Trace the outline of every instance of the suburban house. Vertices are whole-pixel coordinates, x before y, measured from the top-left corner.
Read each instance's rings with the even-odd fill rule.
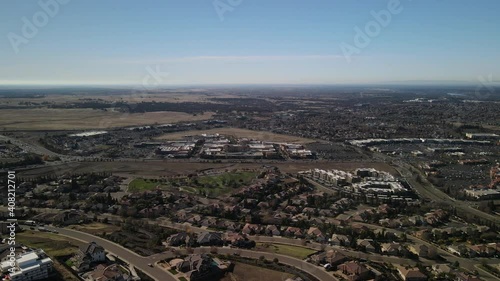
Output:
[[[86,245],[81,247],[74,257],[72,259],[74,269],[78,272],[82,272],[90,270],[90,265],[94,263],[100,262],[104,262],[106,260],[105,251],[103,247],[98,245],[94,241]]]
[[[413,268],[398,266],[397,269],[399,276],[405,281],[427,281],[427,276],[421,272],[418,268]]]

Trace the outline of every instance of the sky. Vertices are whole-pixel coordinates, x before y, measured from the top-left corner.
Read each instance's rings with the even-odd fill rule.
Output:
[[[482,83],[500,80],[500,16],[500,0],[241,0],[6,0],[0,2],[0,85],[77,84],[187,85],[204,84],[345,84],[368,83]]]

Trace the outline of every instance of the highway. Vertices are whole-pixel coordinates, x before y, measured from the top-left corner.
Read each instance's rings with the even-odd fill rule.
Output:
[[[44,147],[30,143],[25,142],[18,139],[19,138],[14,138],[3,135],[0,135],[0,140],[5,141],[9,141],[13,144],[26,151],[29,152],[36,154],[43,155],[54,156],[65,157],[65,155],[58,154],[49,150]]]
[[[426,180],[426,176],[409,164],[399,161],[393,161],[394,166],[398,171],[422,197],[427,198],[438,203],[444,203],[454,207],[462,212],[469,213],[479,218],[490,221],[500,226],[500,217],[483,212],[472,207],[466,202],[449,197],[448,195],[435,187],[429,182]],[[424,183],[418,183],[416,179],[417,175],[421,177]]]

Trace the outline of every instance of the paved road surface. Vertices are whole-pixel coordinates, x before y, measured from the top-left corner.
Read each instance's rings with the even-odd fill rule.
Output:
[[[82,232],[63,228],[59,228],[47,226],[48,230],[56,230],[62,235],[88,243],[94,241],[104,247],[107,251],[139,269],[150,276],[159,281],[176,281],[177,279],[169,273],[157,267],[149,267],[148,264],[158,262],[173,255],[168,252],[157,254],[147,257],[143,257],[117,244],[102,238]],[[241,251],[241,256],[257,259],[261,256],[265,256],[266,258],[271,260],[277,257],[281,262],[295,267],[314,276],[320,280],[338,280],[321,268],[301,260],[286,256],[276,254],[245,250],[226,248],[218,248],[218,252],[222,254],[232,254],[236,251]],[[210,248],[195,248],[195,253],[208,252]]]
[[[92,235],[78,231],[68,229],[51,227],[47,227],[47,229],[52,230],[57,230],[61,236],[62,235],[86,242],[86,243],[94,241],[106,249],[107,251],[139,269],[156,280],[159,281],[178,281],[175,277],[157,267],[149,267],[147,263],[153,263],[155,259],[151,259],[147,257],[143,257],[119,245],[105,239]],[[158,261],[162,258],[158,256]]]
[[[278,254],[272,253],[258,252],[249,250],[228,248],[221,247],[217,247],[217,253],[231,255],[235,253],[243,257],[255,259],[259,259],[259,257],[264,256],[268,260],[273,260],[274,258],[278,258],[279,262],[287,265],[292,266],[310,274],[319,280],[324,281],[335,281],[339,280],[330,273],[326,271],[321,267],[311,264],[302,260]],[[209,253],[211,248],[209,247],[204,247],[200,248],[194,248],[194,253]]]

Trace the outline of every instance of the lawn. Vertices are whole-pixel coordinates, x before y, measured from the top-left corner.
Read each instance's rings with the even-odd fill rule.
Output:
[[[199,193],[203,193],[210,197],[213,196],[217,196],[230,193],[233,189],[238,188],[245,185],[249,185],[258,174],[254,172],[236,172],[234,173],[225,173],[220,175],[210,176],[205,176],[197,178],[192,181],[192,187],[196,189]]]
[[[185,180],[185,182],[179,183],[171,182],[172,186],[181,185],[178,190],[181,190],[192,193],[205,194],[210,197],[215,197],[226,194],[231,193],[234,189],[245,185],[249,185],[253,181],[258,174],[254,172],[235,172],[233,173],[224,173],[219,175],[209,176],[203,176]]]
[[[225,276],[221,281],[251,281],[274,280],[285,280],[289,278],[293,277],[293,275],[286,273],[278,271],[268,269],[239,262],[235,262],[235,267],[234,272]]]
[[[156,181],[149,179],[138,178],[133,180],[129,183],[128,191],[131,192],[139,192],[143,191],[152,190],[156,188],[158,186],[162,187],[160,183]]]
[[[168,189],[176,189],[189,193],[206,195],[210,197],[215,197],[230,193],[235,189],[245,185],[249,185],[257,176],[257,172],[229,172],[218,175],[204,176],[190,178],[174,179],[162,182],[150,179],[136,178],[129,183],[128,192],[139,192],[147,190],[152,190],[158,187],[163,190]]]
[[[255,250],[258,251],[273,253],[284,255],[300,259],[304,259],[308,256],[318,251],[302,247],[288,245],[280,244],[261,243],[257,243]]]
[[[170,269],[168,270],[171,274],[175,275],[179,273],[174,269]]]
[[[248,184],[256,177],[257,173],[253,172],[236,172],[232,173],[226,173],[219,175],[198,177],[198,183],[204,185],[209,185],[221,188],[225,187],[225,186],[234,184],[237,185],[241,185]]]

